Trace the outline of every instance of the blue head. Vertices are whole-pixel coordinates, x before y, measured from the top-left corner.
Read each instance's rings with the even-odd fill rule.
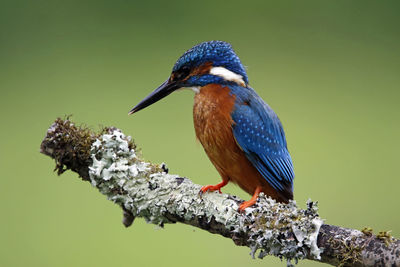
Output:
[[[168,95],[174,91],[181,88],[197,88],[211,83],[224,84],[234,83],[243,86],[247,86],[248,80],[246,72],[238,57],[230,44],[222,41],[211,41],[198,44],[184,53],[175,64],[172,70],[170,77],[160,86],[131,110],[130,114],[138,111],[154,103]]]
[[[204,42],[197,45],[187,51],[178,59],[173,68],[172,73],[179,73],[183,71],[191,70],[193,74],[191,77],[196,76],[212,75],[218,78],[224,78],[220,76],[210,73],[211,68],[223,68],[241,77],[244,83],[248,83],[246,72],[239,58],[234,51],[230,44],[222,41],[211,41],[207,42]],[[230,80],[220,79],[215,79],[217,83],[231,82]],[[200,86],[204,84],[194,84],[192,86]],[[211,82],[215,81],[210,77]]]

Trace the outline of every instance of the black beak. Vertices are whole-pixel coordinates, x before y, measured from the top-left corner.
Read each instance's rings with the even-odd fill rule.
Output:
[[[158,101],[172,93],[174,91],[180,88],[181,86],[175,82],[170,82],[168,78],[167,80],[156,89],[139,103],[129,112],[129,115],[134,113],[149,106],[154,103]]]

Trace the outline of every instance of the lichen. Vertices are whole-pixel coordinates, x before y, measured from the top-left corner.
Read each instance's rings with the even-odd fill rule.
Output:
[[[245,213],[238,213],[239,200],[234,197],[216,192],[198,195],[201,186],[194,184],[188,179],[174,175],[168,174],[165,164],[157,165],[146,162],[140,159],[137,154],[136,147],[130,143],[132,138],[125,136],[119,129],[111,129],[108,133],[98,137],[91,147],[91,157],[92,163],[89,169],[89,175],[92,185],[96,187],[111,200],[123,207],[124,213],[129,212],[133,217],[143,217],[147,222],[162,226],[166,223],[173,223],[178,221],[204,228],[220,227],[225,234],[233,238],[240,239],[238,243],[248,245],[251,249],[253,257],[259,250],[258,257],[262,258],[267,255],[274,255],[287,260],[288,265],[306,257],[309,253],[319,260],[321,251],[317,245],[317,238],[322,221],[318,216],[316,203],[309,201],[305,210],[299,209],[294,200],[287,204],[278,203],[261,193],[256,205],[246,209]]]

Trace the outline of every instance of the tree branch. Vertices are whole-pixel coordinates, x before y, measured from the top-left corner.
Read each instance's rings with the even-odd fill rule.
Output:
[[[123,222],[126,227],[130,226],[136,217],[142,217],[148,222],[162,226],[167,223],[174,223],[178,222],[194,226],[232,239],[236,245],[251,247],[253,257],[257,254],[261,258],[267,255],[274,255],[287,260],[289,266],[301,259],[315,260],[333,265],[348,266],[400,266],[400,241],[383,232],[376,236],[367,230],[361,231],[324,224],[322,219],[318,216],[316,203],[308,201],[306,210],[299,209],[294,200],[288,204],[278,203],[262,194],[256,205],[247,209],[245,214],[241,214],[237,210],[241,200],[234,196],[214,192],[199,196],[200,186],[192,183],[189,179],[169,174],[164,164],[158,165],[143,161],[138,157],[135,144],[117,128],[107,128],[96,134],[85,128],[77,127],[69,120],[57,119],[47,132],[40,149],[42,153],[55,159],[58,175],[69,169],[78,173],[83,180],[88,181],[110,200],[122,207],[124,216]]]

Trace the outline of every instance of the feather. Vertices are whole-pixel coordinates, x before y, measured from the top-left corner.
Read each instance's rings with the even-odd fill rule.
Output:
[[[279,119],[272,109],[260,98],[252,88],[230,85],[231,93],[236,96],[235,106],[231,114],[233,121],[232,127],[235,140],[248,159],[274,189],[280,191],[286,198],[291,199],[293,195],[293,184],[294,174],[292,161],[288,151],[285,136],[282,125]]]

